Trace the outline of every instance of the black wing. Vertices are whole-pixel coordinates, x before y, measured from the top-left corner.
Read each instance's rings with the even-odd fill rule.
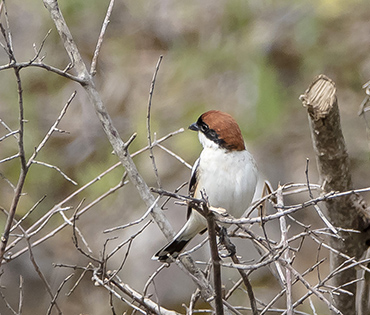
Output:
[[[192,170],[191,177],[189,185],[189,189],[188,192],[190,197],[194,197],[195,192],[197,187],[196,183],[197,183],[198,172],[199,162],[199,157],[194,164]],[[191,213],[192,209],[189,205],[187,211],[187,219],[188,219]]]

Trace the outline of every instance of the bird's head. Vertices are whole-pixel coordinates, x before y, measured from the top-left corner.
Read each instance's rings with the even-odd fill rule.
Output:
[[[244,141],[239,126],[230,114],[215,110],[211,110],[202,114],[197,121],[189,126],[189,130],[198,131],[199,139],[203,147],[222,148],[228,151],[240,151],[245,150]]]

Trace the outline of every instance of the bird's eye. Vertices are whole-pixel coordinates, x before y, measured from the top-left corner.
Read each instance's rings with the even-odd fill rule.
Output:
[[[209,129],[208,125],[203,123],[202,125],[201,123],[200,130],[205,133],[205,131],[206,133]]]

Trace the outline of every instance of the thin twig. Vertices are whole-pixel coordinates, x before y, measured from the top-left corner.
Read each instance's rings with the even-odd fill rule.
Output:
[[[63,70],[60,69],[46,64],[42,62],[33,62],[30,61],[26,62],[19,62],[21,63],[14,62],[1,66],[0,67],[0,71],[10,69],[16,69],[14,68],[21,69],[31,67],[41,68],[53,73],[71,80],[81,84],[85,84],[85,80],[83,79],[68,73],[65,69]]]
[[[68,181],[72,183],[72,184],[76,186],[79,184],[73,180],[69,177],[58,167],[54,165],[49,164],[45,162],[34,160],[33,159],[32,164],[41,165],[55,170]]]
[[[42,148],[44,147],[46,143],[49,139],[62,119],[66,113],[69,106],[75,97],[77,93],[78,92],[74,91],[67,101],[63,108],[62,109],[59,115],[45,136],[37,147],[32,155],[27,162],[27,168],[28,166],[29,168],[32,163],[41,164],[50,167],[51,167],[59,171],[62,175],[64,177],[76,185],[78,184],[76,183],[70,179],[62,172],[56,167],[52,167],[51,165],[47,164],[46,163],[42,164],[42,162],[35,162],[35,159]]]
[[[43,58],[39,58],[41,52],[47,39],[50,34],[52,30],[50,29],[45,36],[42,41],[39,48],[37,50],[35,44],[34,45],[35,51],[35,55],[31,60],[30,62],[33,63],[36,59],[40,59],[40,63],[42,59]]]
[[[55,304],[60,292],[62,289],[64,285],[74,274],[71,274],[65,278],[58,288],[56,294],[55,293],[54,297],[51,302],[47,312],[47,315],[50,315],[53,307]]]
[[[32,213],[43,200],[45,200],[46,196],[43,196],[40,200],[39,199],[23,217],[19,220],[18,221],[11,229],[10,232],[14,231],[28,216]]]
[[[73,235],[72,239],[76,249],[82,254],[88,258],[100,264],[102,264],[102,261],[97,258],[93,257],[92,254],[87,253],[80,247],[78,243],[78,239],[76,233],[76,217],[78,210],[77,208],[73,216],[72,225],[72,231],[73,231],[72,235]],[[67,224],[69,224],[68,221]]]
[[[90,262],[87,267],[83,268],[83,270],[81,274],[78,278],[74,285],[72,287],[66,295],[69,296],[71,295],[80,283],[84,277],[87,272],[92,270],[91,267],[93,266]]]
[[[6,307],[15,315],[19,315],[19,314],[16,310],[15,311],[7,300],[5,296],[2,291],[3,290],[0,290],[0,294],[2,299],[4,302]]]
[[[245,270],[238,269],[239,274],[241,275],[242,279],[247,291],[250,302],[252,313],[254,315],[258,315],[259,313],[257,307],[256,301],[251,283],[250,282],[247,273],[243,271]],[[235,254],[231,256],[232,259],[235,264],[240,264],[240,262],[236,254]]]
[[[153,152],[152,142],[151,135],[151,123],[150,125],[151,109],[152,101],[154,90],[156,80],[160,65],[163,58],[163,57],[164,56],[160,55],[154,72],[149,92],[148,106],[147,113],[147,130],[148,144],[150,156],[152,163],[158,187],[161,188],[161,184],[160,179]]]
[[[2,124],[7,131],[12,134],[13,134],[15,139],[18,140],[18,135],[19,131],[18,130],[14,131],[0,118],[0,124]]]
[[[114,187],[113,187],[86,206],[79,211],[76,215],[76,219],[93,207],[95,205],[108,196],[112,194],[119,189],[125,184],[127,184],[127,182],[124,183],[120,182],[119,184]],[[55,235],[69,225],[66,221],[64,223],[60,225],[44,236],[32,243],[32,247],[34,247],[44,242]],[[8,259],[14,259],[26,252],[28,249],[28,247],[26,247],[11,255],[12,256]],[[54,213],[58,213],[59,210],[60,212],[60,207],[56,206],[53,208],[56,212],[51,212],[51,216]],[[9,249],[15,246],[15,242],[16,240],[20,240],[23,238],[19,237],[11,244],[9,245]],[[50,218],[50,214],[49,212],[49,216],[48,220]],[[70,220],[72,219],[71,217]]]
[[[314,294],[321,300],[327,304],[328,308],[336,314],[341,315],[343,315],[341,311],[339,310],[334,306],[333,306],[331,302],[327,300],[323,294],[318,290],[310,285],[303,277],[300,273],[295,270],[290,264],[286,263],[284,263],[284,266],[290,270],[294,276],[298,278],[303,285],[310,291]],[[280,262],[284,261],[281,258]]]
[[[12,131],[5,135],[1,137],[0,136],[0,141],[2,141],[6,139],[11,136],[13,136],[17,134],[18,134],[18,130],[14,130],[16,131]]]
[[[73,99],[76,93],[73,93],[62,110],[59,116],[47,134],[41,142],[27,162],[26,160],[24,148],[24,125],[25,119],[24,119],[23,96],[21,78],[19,73],[20,69],[15,68],[15,74],[17,79],[19,111],[20,115],[19,120],[18,146],[19,150],[19,156],[21,164],[21,170],[16,188],[14,192],[14,195],[7,220],[1,240],[0,249],[0,266],[1,266],[5,252],[8,242],[10,230],[12,225],[15,214],[22,192],[24,183],[29,169],[38,153],[45,144],[50,137],[55,127],[57,126],[64,115],[69,105]]]
[[[158,304],[136,291],[126,284],[112,280],[112,284],[122,292],[127,295],[131,298],[137,303],[143,307],[148,311],[160,315],[176,315],[179,313],[172,311],[168,310],[160,306],[158,308]],[[106,284],[94,273],[93,277],[95,281],[104,287],[115,295],[120,299],[122,299],[122,297],[118,295],[115,291]],[[134,308],[137,309],[139,308]]]
[[[132,235],[131,235],[129,239],[121,243],[106,256],[106,260],[110,259],[114,254],[118,251],[126,244],[131,242],[147,228],[152,222],[153,221],[148,221],[145,225]]]
[[[109,20],[113,9],[114,1],[115,0],[110,0],[110,2],[104,20],[99,36],[97,44],[94,53],[91,65],[90,72],[91,76],[94,76],[96,73],[96,69],[98,57],[101,49],[105,33],[110,20]]]
[[[62,313],[61,310],[55,300],[50,286],[45,276],[38,265],[34,257],[32,247],[28,236],[21,226],[19,227],[22,229],[25,234],[25,239],[27,243],[28,247],[29,255],[30,255],[30,259],[33,265],[36,272],[44,284],[45,287],[53,302],[59,313],[60,314]]]
[[[160,195],[155,201],[152,206],[148,208],[148,209],[144,214],[143,216],[138,219],[134,221],[132,221],[124,225],[108,229],[104,230],[103,233],[109,233],[120,229],[124,229],[131,226],[136,225],[140,223],[148,217],[148,216],[151,212],[154,206],[156,205],[160,198]]]
[[[5,158],[1,160],[0,159],[0,164],[6,162],[13,160],[20,157],[20,154],[18,153],[16,154],[15,154],[9,157]]]
[[[172,151],[168,149],[162,145],[158,144],[157,146],[175,158],[187,167],[187,168],[192,169],[192,166],[183,159],[178,155],[176,154]]]
[[[167,267],[166,264],[162,264],[149,278],[145,284],[144,287],[143,291],[143,295],[146,296],[147,292],[148,289],[150,284],[153,283],[154,286],[154,279],[163,269]]]
[[[23,303],[24,299],[24,289],[23,287],[24,283],[24,279],[22,275],[20,275],[19,292],[19,299],[18,310],[18,314],[22,314]]]

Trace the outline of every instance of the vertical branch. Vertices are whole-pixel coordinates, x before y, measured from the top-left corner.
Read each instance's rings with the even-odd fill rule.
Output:
[[[284,258],[287,264],[290,264],[289,248],[288,239],[288,230],[286,222],[285,216],[281,216],[279,219],[280,224],[281,236],[281,244],[285,249],[284,254]],[[285,268],[285,279],[286,295],[286,299],[287,315],[293,315],[292,298],[292,281],[291,272],[289,268]],[[283,187],[279,185],[276,196],[277,198],[277,206],[278,212],[282,212],[282,209],[284,205],[283,196]]]
[[[154,91],[154,88],[157,76],[161,62],[163,58],[161,54],[157,63],[153,76],[149,93],[148,107],[147,114],[147,123],[148,141],[148,145],[150,154],[150,158],[151,158],[157,182],[158,188],[161,188],[161,184],[156,165],[155,158],[153,152],[153,148],[151,136],[151,127],[150,123],[151,111],[152,99]]]
[[[213,279],[214,283],[215,297],[216,315],[224,315],[223,306],[222,290],[221,269],[220,262],[221,260],[219,256],[216,237],[216,225],[213,212],[209,210],[208,206],[204,202],[203,207],[204,214],[207,220],[209,239],[213,271]]]
[[[247,292],[249,298],[252,311],[252,315],[256,315],[260,314],[258,312],[256,301],[251,283],[250,282],[247,274],[244,270],[240,269],[238,269],[238,271],[241,277],[246,288]],[[240,264],[240,262],[236,254],[233,254],[231,257],[233,262],[236,264]]]
[[[345,142],[341,129],[340,118],[334,82],[324,75],[317,76],[301,98],[303,106],[307,108],[313,144],[321,180],[324,192],[353,190],[353,185],[350,170],[350,164]],[[339,232],[340,238],[330,238],[332,247],[339,251],[357,259],[362,255],[367,248],[370,240],[370,218],[369,209],[364,200],[359,194],[352,194],[326,201],[329,217],[333,226],[357,230],[362,233]],[[356,284],[351,284],[345,288],[353,295],[334,295],[334,301],[337,307],[345,314],[354,314],[356,307]],[[333,281],[334,286],[338,287],[346,283],[351,283],[356,277],[356,270],[352,268],[338,274]],[[343,263],[344,259],[338,255],[331,254],[331,269],[333,270]]]
[[[22,82],[21,84],[20,69],[15,67],[15,74],[17,82],[18,97],[19,113],[19,125],[18,136],[17,140],[21,167],[19,176],[17,184],[14,193],[13,199],[10,208],[6,223],[4,229],[3,235],[1,236],[0,251],[0,267],[4,257],[5,251],[9,238],[10,231],[15,215],[16,211],[22,192],[24,184],[28,169],[26,161],[25,153],[24,148],[24,125],[25,121],[24,118],[23,97]],[[14,59],[15,61],[14,55],[12,55]],[[12,49],[10,52],[12,53]]]
[[[363,281],[361,281],[359,289],[359,296],[358,315],[365,315],[370,314],[370,303],[369,299],[370,293],[370,272],[369,272],[365,270],[361,270],[360,272],[363,278]],[[366,254],[365,259],[369,259],[370,257],[370,252],[368,249]],[[367,267],[370,267],[369,264],[367,264]]]
[[[24,297],[23,286],[24,280],[22,276],[20,275],[19,291],[20,291],[19,299],[18,310],[18,314],[22,314],[23,303]]]

